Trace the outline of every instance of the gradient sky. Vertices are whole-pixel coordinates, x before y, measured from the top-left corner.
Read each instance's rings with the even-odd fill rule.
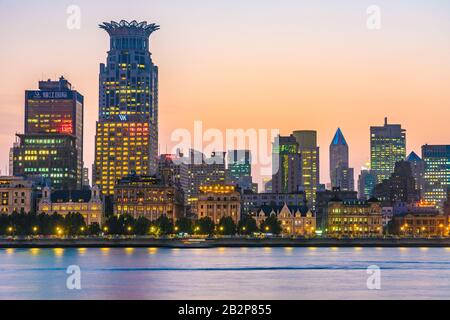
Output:
[[[94,155],[94,138],[98,107],[98,80],[99,64],[105,61],[109,44],[108,35],[97,27],[99,22],[114,20],[144,20],[161,24],[161,30],[151,36],[151,48],[154,62],[160,67],[159,107],[161,152],[171,148],[170,135],[177,128],[192,129],[194,120],[202,120],[205,128],[231,129],[240,128],[278,128],[283,135],[297,129],[317,129],[321,151],[321,182],[328,183],[328,148],[337,127],[341,128],[350,147],[351,166],[356,168],[355,179],[360,168],[369,158],[369,125],[382,125],[385,116],[407,129],[407,149],[420,153],[420,145],[450,143],[450,1],[388,0],[305,1],[297,0],[165,0],[120,1],[0,0],[0,167],[3,174],[8,162],[8,153],[16,132],[23,132],[24,89],[36,89],[38,80],[64,76],[85,96],[85,164],[90,168]],[[380,6],[382,13],[382,30],[370,32],[366,27],[367,7],[374,4]],[[66,29],[66,7],[72,3],[81,7],[81,30]]]

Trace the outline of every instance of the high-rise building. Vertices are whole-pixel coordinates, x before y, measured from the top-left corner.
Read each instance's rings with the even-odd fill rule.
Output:
[[[317,131],[303,130],[301,131],[294,131],[293,134],[298,144],[298,150],[301,160],[301,177],[302,181],[301,186],[305,193],[308,205],[314,212],[316,201],[316,194],[320,181],[320,176],[319,149],[317,142]]]
[[[62,77],[57,81],[39,81],[39,90],[25,92],[25,134],[18,134],[19,142],[13,148],[13,175],[30,176],[40,176],[50,181],[53,188],[58,189],[81,189],[82,181],[83,157],[83,96],[78,92],[72,89],[71,84]]]
[[[383,127],[374,126],[370,128],[371,138],[370,137],[371,151],[371,171],[376,177],[377,183],[381,183],[385,179],[389,178],[390,175],[394,170],[396,162],[403,161],[406,157],[406,130],[402,129],[401,124],[388,124],[388,120],[386,117],[384,125]]]
[[[450,145],[424,145],[422,148],[422,158],[425,162],[425,184],[423,196],[424,200],[427,202],[433,203],[438,209],[442,209],[442,208],[447,196],[447,190],[450,186]]]
[[[376,178],[375,176],[370,170],[366,169],[362,169],[359,176],[358,181],[358,195],[359,199],[364,200],[369,200],[373,195],[373,191],[375,187],[376,183]]]
[[[110,37],[110,46],[106,64],[100,64],[99,88],[99,119],[97,123],[96,134],[94,183],[100,186],[103,194],[111,196],[114,192],[114,185],[117,180],[132,173],[139,175],[155,174],[157,169],[158,141],[158,67],[153,63],[149,49],[149,36],[160,27],[146,22],[139,23],[135,21],[129,22],[123,20],[119,23],[114,22],[101,24],[100,28],[106,30]]]
[[[77,189],[78,184],[77,177],[77,163],[76,140],[75,136],[64,134],[33,134],[29,135],[25,134],[17,134],[19,141],[19,147],[14,148],[14,175],[35,179],[43,178],[42,180],[56,190],[61,189],[67,190],[70,189]]]
[[[424,161],[413,151],[407,156],[406,161],[410,163],[413,176],[414,176],[416,183],[416,188],[420,190],[421,191],[421,195],[423,196],[425,184],[425,161]]]
[[[301,173],[301,160],[299,152],[299,147],[295,137],[291,135],[286,137],[282,136],[278,136],[273,144],[273,167],[272,188],[272,192],[277,193],[295,193],[299,191],[302,182]]]
[[[417,203],[420,199],[420,190],[416,188],[416,182],[412,172],[410,163],[407,161],[401,161],[396,163],[394,171],[388,179],[383,180],[383,182],[375,186],[374,193],[374,197],[378,199],[382,204],[384,206],[394,206],[398,203],[410,204]]]
[[[227,154],[227,163],[228,173],[230,178],[233,183],[238,185],[243,190],[252,190],[253,186],[253,182],[251,172],[251,150],[230,150]]]
[[[192,205],[193,210],[196,210],[196,204],[200,191],[200,187],[228,183],[225,164],[225,152],[213,152],[210,158],[208,158],[201,152],[190,149],[188,155],[179,160],[181,162],[180,173],[180,181],[185,197],[185,204]]]
[[[273,144],[273,167],[272,188],[274,193],[295,193],[301,190],[305,192],[308,204],[313,210],[315,207],[315,200],[317,189],[319,185],[319,148],[317,145],[317,131],[295,131],[292,135],[284,137],[279,135]]]
[[[349,150],[348,145],[341,131],[339,127],[330,145],[330,179],[332,188],[340,188],[341,190],[345,190],[354,191],[354,172],[353,168],[349,168]]]

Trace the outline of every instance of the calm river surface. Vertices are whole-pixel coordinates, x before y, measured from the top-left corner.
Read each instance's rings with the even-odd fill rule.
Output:
[[[124,248],[104,249],[89,248],[85,249],[0,249],[0,299],[450,299],[450,248],[232,248],[198,249]],[[81,290],[69,290],[66,285],[67,275],[66,270],[69,265],[78,265],[81,270]],[[381,268],[381,290],[367,290],[367,266],[375,265]]]

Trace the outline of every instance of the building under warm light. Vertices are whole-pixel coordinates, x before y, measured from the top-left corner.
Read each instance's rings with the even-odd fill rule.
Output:
[[[57,213],[64,216],[70,213],[80,213],[83,217],[87,225],[95,223],[102,225],[104,216],[104,207],[102,198],[103,198],[98,187],[94,186],[89,190],[85,189],[81,190],[61,190],[53,191],[47,187],[43,188],[42,193],[42,197],[38,205],[38,212],[49,214]]]
[[[388,120],[386,117],[384,126],[373,126],[370,128],[371,166],[371,172],[376,176],[376,183],[380,183],[389,178],[392,172],[394,172],[395,164],[400,161],[404,160],[406,157],[406,130],[402,129],[401,124],[388,124]]]
[[[239,223],[241,211],[241,196],[234,186],[221,184],[222,185],[216,185],[200,186],[200,192],[197,203],[197,217],[200,218],[208,217],[212,219],[214,223],[218,223],[222,217],[231,217],[236,224]]]
[[[342,201],[338,200],[331,200],[328,205],[327,226],[327,234],[332,237],[371,237],[383,235],[382,210],[380,203],[376,199],[371,199],[367,201],[357,200]]]
[[[110,39],[110,46],[106,64],[100,64],[99,95],[99,119],[96,130],[95,159],[93,177],[93,184],[99,185],[104,195],[114,195],[114,185],[117,180],[133,172],[139,175],[152,175],[156,173],[157,165],[158,139],[158,67],[153,64],[149,47],[149,36],[160,27],[154,24],[140,23],[135,21],[129,22],[123,20],[119,23],[103,23],[100,27],[108,32]]]
[[[23,212],[28,213],[34,211],[34,198],[35,194],[34,193],[33,182],[20,177],[4,176],[0,176],[0,214],[11,214],[15,212]]]
[[[437,210],[425,210],[402,213],[393,217],[393,233],[397,235],[404,236],[424,237],[441,236],[446,236],[449,234],[448,223],[448,219],[444,214],[440,214]]]
[[[162,180],[152,176],[129,175],[119,180],[115,186],[114,193],[114,215],[130,215],[135,218],[144,217],[152,221],[158,219],[162,214],[175,221],[184,215],[183,205],[183,194],[180,188],[176,185],[164,183]]]
[[[425,172],[424,177],[425,181],[423,197],[426,201],[431,202],[440,210],[442,210],[447,197],[447,189],[450,188],[450,145],[424,145],[422,148],[422,158],[425,162]]]
[[[33,179],[42,177],[44,180],[49,181],[52,187],[57,190],[70,190],[77,189],[78,181],[76,139],[73,135],[61,134],[16,134],[20,141],[19,146],[13,148],[14,166],[14,176],[22,176]]]
[[[282,206],[263,206],[260,208],[252,215],[256,220],[258,227],[261,227],[266,218],[274,214],[281,223],[282,230],[282,234],[294,236],[311,236],[315,235],[316,227],[316,218],[307,205],[293,206],[289,206],[286,203]]]
[[[25,134],[18,134],[19,141],[13,149],[13,174],[28,177],[40,176],[50,181],[54,189],[79,189],[82,185],[83,153],[83,96],[75,90],[67,80],[62,77],[56,81],[39,81],[39,90],[25,91]]]

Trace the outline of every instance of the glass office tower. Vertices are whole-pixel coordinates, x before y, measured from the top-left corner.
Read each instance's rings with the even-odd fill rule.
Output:
[[[83,155],[83,109],[84,97],[78,92],[72,89],[72,85],[63,77],[56,81],[39,81],[39,90],[29,90],[25,92],[25,133],[17,135],[19,141],[13,149],[13,174],[24,176],[39,176],[48,180],[54,189],[81,189],[82,181]]]
[[[380,127],[374,126],[370,128],[371,138],[370,137],[371,153],[371,171],[376,177],[376,182],[380,183],[384,180],[389,178],[394,169],[397,162],[402,161],[406,158],[406,130],[402,129],[401,125],[397,124],[388,124],[387,118],[385,118],[384,126]]]

